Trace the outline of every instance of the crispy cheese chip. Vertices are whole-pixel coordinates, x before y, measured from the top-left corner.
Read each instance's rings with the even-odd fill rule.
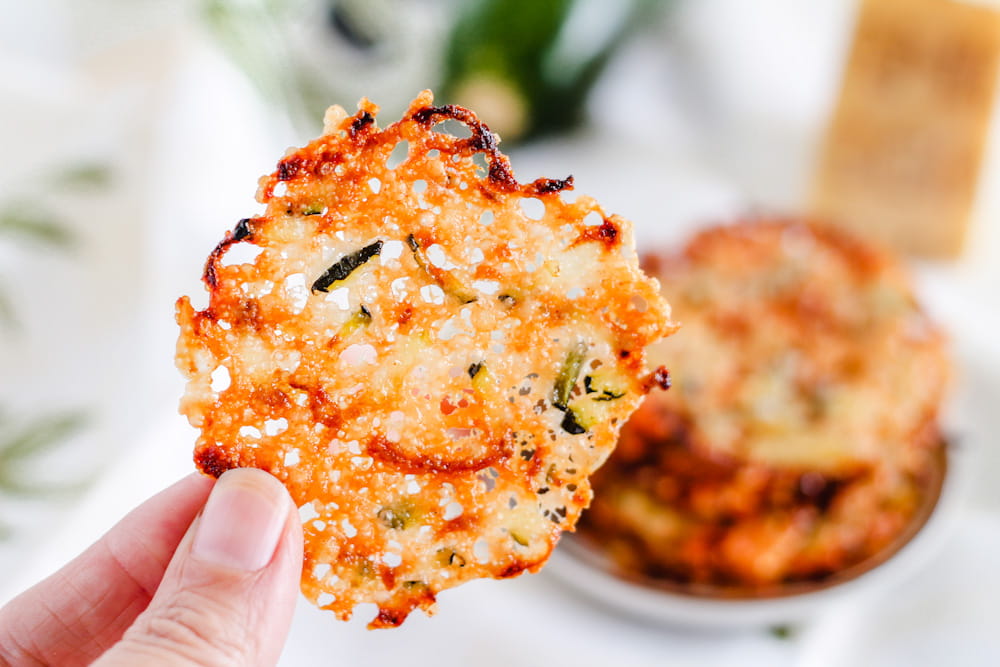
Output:
[[[337,106],[328,110],[324,136],[282,158],[275,173],[262,179],[258,195],[266,213],[239,222],[210,255],[204,274],[210,305],[198,312],[186,297],[178,300],[178,366],[189,380],[181,410],[200,431],[194,459],[201,470],[216,477],[232,467],[261,467],[283,480],[300,508],[305,537],[304,595],[345,620],[358,603],[375,603],[380,611],[369,627],[398,626],[415,607],[432,611],[436,593],[475,577],[510,577],[542,566],[563,530],[571,529],[591,496],[588,477],[611,452],[620,426],[652,386],[666,383],[666,372],[645,369],[644,347],[674,330],[656,282],[639,271],[628,221],[605,214],[590,197],[563,200],[572,178],[518,184],[492,133],[470,111],[456,106],[435,107],[430,92],[422,93],[401,120],[381,130],[375,123],[376,106],[364,99],[353,117]],[[258,254],[242,263],[226,262],[234,245]]]

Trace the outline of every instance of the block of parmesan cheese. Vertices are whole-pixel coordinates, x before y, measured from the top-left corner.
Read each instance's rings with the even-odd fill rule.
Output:
[[[907,253],[930,257],[952,257],[961,252],[975,196],[994,100],[1000,42],[1000,12],[987,7],[948,0],[863,0],[840,92],[817,167],[811,199],[812,214],[878,240]]]

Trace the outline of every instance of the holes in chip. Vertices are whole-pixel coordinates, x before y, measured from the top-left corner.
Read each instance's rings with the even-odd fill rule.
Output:
[[[350,295],[348,287],[341,287],[330,291],[325,297],[325,301],[335,304],[340,310],[350,310]]]
[[[225,390],[231,385],[231,378],[228,366],[220,365],[210,374],[211,382],[210,386],[212,391],[217,393]]]
[[[340,355],[340,360],[346,364],[353,366],[357,366],[376,363],[378,356],[377,351],[373,345],[365,343],[356,343],[350,345],[343,350]]]
[[[523,212],[529,219],[536,220],[540,220],[544,217],[545,211],[545,205],[540,199],[533,197],[525,197],[520,200],[520,206]]]
[[[493,280],[479,280],[472,283],[473,288],[485,294],[492,295],[496,294],[500,288],[500,282]]]
[[[408,158],[409,152],[409,142],[406,140],[401,140],[396,144],[386,160],[386,167],[389,169],[394,169],[404,162]]]
[[[437,284],[429,284],[421,287],[420,292],[421,298],[427,303],[439,305],[444,303],[445,292]]]
[[[293,313],[298,313],[303,310],[308,300],[310,293],[306,286],[306,278],[304,274],[300,273],[295,273],[286,277],[283,284],[283,290],[288,300],[290,301]]]
[[[483,178],[487,176],[489,172],[489,163],[487,157],[482,153],[476,152],[472,157],[472,161],[476,168],[476,174],[478,178]]]
[[[284,416],[277,419],[267,419],[264,423],[264,433],[269,436],[275,436],[287,430],[288,426],[288,421]]]
[[[263,250],[262,247],[246,242],[241,242],[230,245],[220,259],[219,265],[225,267],[246,264],[253,264]]]
[[[489,542],[484,538],[480,538],[473,544],[473,555],[476,561],[481,564],[489,563],[491,556],[491,551]]]
[[[445,506],[443,514],[443,519],[447,521],[453,520],[459,517],[463,514],[464,510],[463,506],[458,501],[452,501]]]
[[[452,119],[447,119],[436,123],[432,127],[432,131],[453,136],[460,139],[468,138],[472,136],[472,131],[467,125],[459,121]]]
[[[404,248],[403,242],[398,240],[388,240],[383,243],[379,257],[382,265],[385,265],[395,260],[398,260],[402,255]]]
[[[319,515],[312,502],[308,502],[297,508],[301,523],[305,524],[310,521],[317,518]],[[329,566],[326,570],[329,571]]]

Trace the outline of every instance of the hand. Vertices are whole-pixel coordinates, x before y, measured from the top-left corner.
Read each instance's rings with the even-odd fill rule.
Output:
[[[136,508],[83,554],[0,610],[0,665],[98,665],[104,667],[123,665],[267,665],[276,663],[288,631],[298,591],[302,560],[302,536],[298,514],[285,488],[275,478],[259,470],[239,469],[226,472],[216,481],[194,473]]]

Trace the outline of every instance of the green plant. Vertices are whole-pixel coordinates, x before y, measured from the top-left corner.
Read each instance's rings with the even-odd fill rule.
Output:
[[[612,56],[663,1],[659,0],[623,0],[617,3],[587,3],[580,0],[475,0],[462,5],[463,10],[453,28],[445,57],[443,98],[485,112],[492,106],[497,117],[486,120],[506,138],[524,140],[569,129],[582,122],[586,97]],[[586,30],[574,31],[574,14],[586,9],[585,4],[600,8],[604,14],[589,21],[606,23],[602,34],[590,36]]]
[[[69,438],[78,433],[86,424],[86,415],[80,411],[68,411],[13,421],[0,411],[0,495],[26,498],[57,497],[77,494],[85,485],[87,480],[81,476],[66,482],[42,482],[32,472],[32,466],[39,465],[43,456],[51,454]],[[33,246],[37,249],[67,251],[74,247],[76,240],[61,217],[44,203],[43,193],[85,191],[108,187],[111,179],[110,169],[101,163],[86,163],[53,170],[46,177],[37,179],[40,190],[15,195],[0,203],[0,243]],[[9,330],[17,327],[17,318],[13,302],[0,282],[0,324]],[[12,534],[10,527],[0,525],[0,540]]]

